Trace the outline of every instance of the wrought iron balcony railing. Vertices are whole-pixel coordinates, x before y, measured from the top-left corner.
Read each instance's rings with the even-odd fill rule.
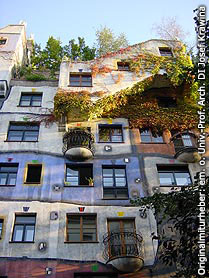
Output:
[[[79,129],[72,129],[70,130],[64,134],[63,139],[63,147],[62,152],[63,150],[64,155],[68,156],[72,158],[78,158],[83,159],[92,157],[94,154],[94,138],[93,134],[86,129],[87,130]]]
[[[187,131],[185,132],[181,132],[174,134],[172,138],[171,137],[171,142],[173,142],[175,150],[175,154],[174,158],[177,159],[182,162],[195,162],[199,160],[201,158],[200,157],[197,152],[197,138],[195,134],[191,132]]]
[[[108,262],[115,259],[123,257],[132,257],[143,259],[143,252],[142,247],[143,239],[141,235],[137,233],[128,231],[116,231],[114,232],[108,233],[103,236],[104,251],[103,254],[104,259]]]

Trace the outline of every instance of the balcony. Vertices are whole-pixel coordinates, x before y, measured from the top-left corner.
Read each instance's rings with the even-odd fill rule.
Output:
[[[142,268],[144,264],[142,246],[143,241],[142,236],[134,232],[126,231],[120,232],[116,231],[109,233],[105,234],[103,238],[104,249],[103,256],[107,263],[111,263],[117,270],[124,272],[134,272],[138,271]]]
[[[94,136],[86,129],[87,130],[81,129],[72,129],[70,130],[64,134],[63,139],[63,148],[62,150],[64,155],[71,160],[82,161],[92,158],[94,155],[94,145],[93,147],[94,141]]]
[[[199,154],[198,155],[197,142],[197,138],[195,134],[191,132],[181,132],[183,133],[178,133],[174,134],[172,138],[171,137],[171,142],[173,142],[175,150],[175,154],[174,158],[180,161],[181,162],[191,163],[198,162],[201,158]]]

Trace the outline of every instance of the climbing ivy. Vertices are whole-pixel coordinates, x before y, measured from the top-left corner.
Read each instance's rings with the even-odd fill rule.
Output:
[[[141,54],[131,60],[127,60],[130,64],[131,70],[141,77],[145,72],[153,75],[136,83],[131,87],[122,90],[112,95],[104,96],[95,102],[91,101],[92,94],[87,91],[73,92],[75,91],[64,91],[59,89],[54,101],[54,113],[57,118],[61,115],[79,115],[84,120],[91,120],[97,118],[116,118],[121,117],[128,118],[129,122],[131,128],[142,128],[149,127],[161,131],[165,129],[169,129],[182,130],[196,128],[198,119],[197,109],[201,109],[196,105],[197,99],[197,84],[194,80],[194,76],[191,73],[193,66],[189,56],[185,54],[185,50],[181,47],[174,50],[174,57],[167,57],[157,56],[149,53]],[[157,75],[163,68],[165,75],[160,75],[169,84],[167,89],[168,95],[174,98],[177,102],[177,106],[170,108],[160,107],[157,102],[157,93],[151,93],[153,84],[159,77]],[[93,73],[106,73],[110,72],[109,67],[108,69],[96,66]],[[103,91],[101,95],[105,93]]]

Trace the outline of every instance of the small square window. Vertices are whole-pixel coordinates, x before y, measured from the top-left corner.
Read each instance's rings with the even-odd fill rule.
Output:
[[[92,78],[91,74],[70,74],[70,86],[75,87],[91,87],[92,85]]]
[[[23,106],[30,107],[28,106],[36,107],[40,107],[42,102],[42,93],[30,94],[32,93],[22,93],[21,96],[19,106]]]
[[[25,183],[29,183],[40,184],[41,182],[42,165],[43,164],[28,164],[27,166],[27,170],[26,179]]]
[[[4,219],[0,219],[0,241],[2,239],[3,233],[3,227]]]
[[[172,57],[173,55],[171,49],[167,47],[160,47],[159,50],[161,56],[165,56]]]
[[[87,186],[92,185],[93,181],[93,169],[92,165],[67,165],[66,170],[66,175],[65,182],[66,180],[66,185],[73,186]]]
[[[95,214],[75,215],[68,214],[67,217],[67,241],[70,242],[93,242],[97,241],[97,231],[96,216]]]
[[[0,39],[0,46],[5,45],[7,40],[8,39]]]
[[[140,129],[141,144],[142,143],[161,143],[165,142],[163,141],[163,137],[160,135],[151,131],[150,129]]]
[[[8,132],[7,141],[28,142],[34,142],[38,141],[39,129],[39,124],[37,123],[10,123],[9,129]]]
[[[0,186],[15,186],[16,184],[17,174],[18,168],[18,164],[10,163],[1,163],[0,166]]]
[[[115,143],[119,142],[123,142],[123,138],[122,127],[121,125],[99,125],[99,142],[115,142]]]
[[[130,64],[127,62],[118,62],[117,65],[119,71],[130,71]]]
[[[32,242],[34,241],[35,229],[36,216],[34,214],[32,215],[16,215],[15,218],[15,222],[13,230],[12,241],[13,242]]]
[[[189,171],[187,166],[180,165],[182,166],[172,166],[168,165],[170,166],[157,166],[159,177],[161,187],[162,186],[171,186],[169,187],[178,186],[187,186],[192,184],[192,182]]]

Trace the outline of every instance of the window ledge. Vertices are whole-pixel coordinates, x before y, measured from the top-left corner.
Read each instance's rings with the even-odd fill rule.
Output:
[[[32,143],[30,142],[34,143],[37,143],[39,141],[14,141],[8,140],[4,140],[4,142],[13,142],[26,143]]]
[[[28,105],[30,106],[21,105],[17,105],[17,107],[37,107],[38,108],[43,106],[39,105],[41,106],[36,106]]]
[[[166,144],[168,143],[162,142],[140,142],[140,144]]]
[[[32,243],[32,244],[36,242],[34,241],[9,241],[9,243],[21,243],[21,244],[26,243],[29,244],[27,243]]]
[[[80,88],[84,88],[87,87],[85,88],[93,87],[93,85],[85,86],[77,86],[69,85],[66,87],[73,87],[77,88],[76,87]]]
[[[98,241],[73,241],[75,242],[71,241],[66,241],[63,243],[70,244],[87,244],[85,243],[89,244],[90,243],[97,244],[100,242]]]
[[[15,187],[17,185],[1,185],[0,183],[0,187]]]
[[[95,186],[85,185],[64,185],[64,187],[71,188],[81,188],[79,187],[86,188],[92,188]]]
[[[118,143],[116,144],[121,143],[125,143],[125,141],[116,142],[106,141],[99,141],[96,143],[109,144],[113,144]]]
[[[103,198],[100,200],[130,200],[128,197],[126,198]]]
[[[43,184],[36,182],[38,183],[32,182],[24,182],[24,185],[31,185],[38,186],[36,185],[41,185]]]

